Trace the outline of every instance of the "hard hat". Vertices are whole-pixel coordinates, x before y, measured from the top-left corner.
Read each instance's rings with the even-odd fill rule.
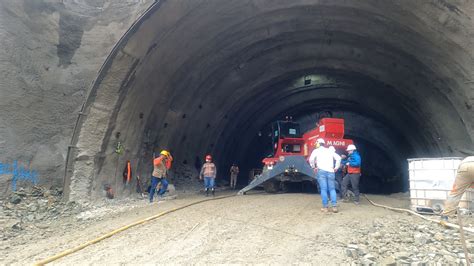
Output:
[[[356,146],[352,144],[348,145],[348,146],[346,150],[347,151],[352,151],[356,150]]]
[[[166,156],[170,156],[170,153],[168,151],[164,150],[163,150],[159,153],[162,155]]]
[[[211,159],[212,161],[212,156],[210,155],[206,155],[205,159],[210,161]]]
[[[316,143],[325,144],[325,140],[322,138],[318,138],[316,142]]]

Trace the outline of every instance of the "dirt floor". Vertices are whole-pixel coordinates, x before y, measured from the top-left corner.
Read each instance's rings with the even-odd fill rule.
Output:
[[[424,223],[418,218],[371,206],[365,199],[360,206],[349,203],[342,203],[337,214],[332,213],[324,214],[320,212],[321,204],[319,195],[294,193],[284,194],[255,193],[250,195],[240,196],[202,203],[170,214],[146,224],[135,227],[59,260],[55,264],[67,265],[88,264],[162,264],[246,264],[250,263],[267,264],[307,263],[330,264],[347,264],[353,262],[361,263],[361,259],[371,259],[375,261],[408,259],[415,260],[411,254],[405,255],[399,247],[387,248],[386,252],[378,249],[382,244],[377,244],[377,251],[369,244],[384,240],[384,234],[391,235],[390,227],[394,231],[418,230],[424,230],[431,226],[443,232],[439,225]],[[176,199],[163,201],[150,204],[143,200],[137,200],[134,206],[109,215],[99,215],[98,219],[58,221],[47,229],[49,233],[42,236],[41,232],[25,241],[9,240],[7,248],[0,251],[0,264],[30,264],[85,242],[126,224],[203,198],[204,196],[194,193],[180,196]],[[408,207],[408,199],[399,195],[393,196],[371,196],[377,203],[398,207]],[[446,247],[440,246],[431,262],[445,262],[444,256],[452,255],[439,253]],[[408,243],[419,245],[417,236],[407,232]],[[450,257],[453,262],[461,262],[456,253]],[[367,240],[359,241],[372,234],[376,237],[371,241]],[[386,238],[387,242],[399,242],[403,244],[403,238],[399,241]],[[351,255],[352,249],[360,254]],[[383,232],[376,231],[383,226]],[[220,195],[231,193],[222,191]]]

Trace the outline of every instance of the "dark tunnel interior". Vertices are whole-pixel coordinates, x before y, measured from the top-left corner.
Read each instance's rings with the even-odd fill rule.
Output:
[[[362,169],[363,173],[361,180],[361,191],[365,193],[380,193],[384,194],[402,192],[408,190],[408,175],[406,159],[415,156],[414,150],[403,136],[399,129],[394,125],[389,125],[376,113],[370,110],[365,106],[360,106],[356,103],[341,100],[336,97],[329,99],[306,99],[301,103],[296,104],[277,116],[270,119],[265,126],[255,131],[253,138],[249,144],[243,144],[248,146],[241,157],[225,157],[225,161],[221,164],[224,169],[228,169],[233,161],[240,165],[242,172],[239,185],[244,186],[248,183],[249,170],[262,168],[262,159],[268,156],[271,152],[270,123],[276,120],[282,120],[287,115],[292,116],[295,121],[299,123],[303,132],[311,130],[322,117],[344,118],[346,127],[345,132],[346,138],[353,139],[363,159]],[[336,90],[339,95],[343,94],[348,90],[370,90],[374,90],[379,87],[387,88],[387,95],[395,89],[363,76],[346,73],[325,72],[321,71],[316,75],[307,75],[303,77],[303,83],[293,88],[294,91],[302,91],[303,97],[309,95],[310,91]],[[243,145],[238,140],[239,136],[234,136],[237,146]],[[360,127],[360,124],[366,124],[366,127]],[[273,93],[269,88],[268,93]],[[402,110],[399,115],[404,115]],[[230,149],[238,149],[236,146]]]
[[[400,192],[404,192],[408,190],[408,166],[405,160],[400,160],[400,158],[411,158],[413,155],[413,151],[407,150],[400,151],[402,154],[393,154],[393,151],[385,150],[376,144],[362,137],[352,136],[346,133],[346,138],[353,140],[359,151],[363,160],[362,166],[363,172],[360,182],[360,188],[362,193],[378,194],[388,194]],[[223,164],[223,169],[228,169],[232,163],[236,163],[242,172],[238,181],[238,187],[245,187],[250,181],[249,173],[254,169],[261,169],[263,164],[261,159],[271,156],[272,148],[269,125],[258,132],[250,144],[248,149],[243,158],[239,158],[231,159]],[[309,124],[301,124],[303,128],[314,128],[316,122]],[[295,184],[293,191],[300,192],[301,190],[299,185]],[[403,145],[402,138],[395,144]],[[298,121],[300,117],[290,115]],[[347,152],[338,152],[347,155]],[[345,118],[342,116],[333,118]],[[226,179],[228,182],[229,178],[227,175]],[[285,118],[279,118],[280,121]],[[314,190],[308,190],[313,192]]]

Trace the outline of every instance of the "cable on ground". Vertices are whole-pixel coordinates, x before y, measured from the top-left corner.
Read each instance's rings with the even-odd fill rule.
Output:
[[[163,216],[185,208],[202,203],[209,201],[218,200],[233,197],[237,195],[232,195],[222,196],[213,198],[209,198],[201,200],[185,205],[165,211],[147,218],[137,221],[131,224],[126,225],[103,235],[73,248],[64,251],[60,253],[40,261],[35,264],[37,266],[41,266],[54,261],[71,254],[83,249],[91,245],[95,244],[116,234],[136,226],[156,219]]]

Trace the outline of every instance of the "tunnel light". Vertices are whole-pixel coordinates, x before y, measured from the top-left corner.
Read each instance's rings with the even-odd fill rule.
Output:
[[[310,85],[311,83],[311,76],[304,76],[304,85]]]
[[[309,74],[302,76],[302,77],[295,80],[293,86],[297,87],[302,86],[307,86],[320,84],[330,82],[332,81],[326,76],[318,74]]]

